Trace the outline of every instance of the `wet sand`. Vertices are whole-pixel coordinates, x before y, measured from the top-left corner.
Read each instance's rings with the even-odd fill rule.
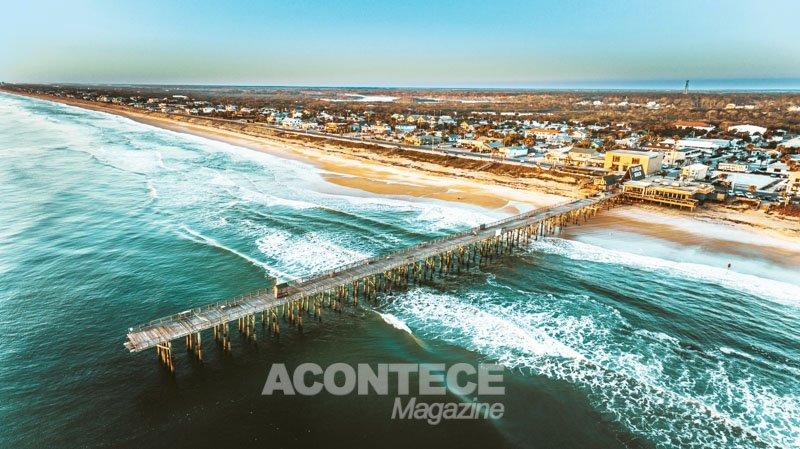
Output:
[[[606,236],[612,242],[615,238],[615,232],[624,232],[662,240],[680,246],[701,248],[706,252],[722,253],[747,258],[756,257],[784,267],[800,267],[800,240],[777,233],[772,236],[750,233],[745,230],[739,225],[722,222],[711,222],[699,217],[680,215],[665,215],[658,211],[644,210],[636,206],[624,206],[598,215],[588,222],[565,230],[564,237],[574,237],[586,234],[598,234]]]

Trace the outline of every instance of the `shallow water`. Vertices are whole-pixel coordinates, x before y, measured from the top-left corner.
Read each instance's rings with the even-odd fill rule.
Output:
[[[257,348],[235,341],[230,358],[209,347],[202,367],[177,350],[175,381],[163,374],[150,351],[130,356],[122,346],[126,328],[135,324],[324,269],[496,219],[496,212],[441,202],[371,195],[326,183],[316,167],[245,149],[142,125],[123,118],[0,93],[0,361],[0,447],[6,447],[220,445],[255,443],[296,447],[314,444],[397,447],[419,446],[618,447],[800,447],[800,336],[800,268],[774,265],[757,255],[735,259],[734,271],[724,268],[734,255],[706,248],[683,246],[637,233],[572,228],[570,234],[536,243],[523,252],[478,271],[393,295],[376,308],[353,310],[299,332],[286,328],[279,340],[260,334]],[[497,421],[446,422],[438,426],[389,420],[393,397],[261,397],[269,363],[305,363],[498,362],[506,366],[505,418]]]

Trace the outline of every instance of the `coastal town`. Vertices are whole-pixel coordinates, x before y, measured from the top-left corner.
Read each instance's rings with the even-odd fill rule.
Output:
[[[691,0],[653,1],[358,1],[207,1],[65,2],[34,0],[5,4],[0,52],[0,449],[245,447],[381,449],[800,449],[800,49],[800,1]]]
[[[800,119],[800,106],[789,101],[776,106],[773,100],[759,115],[760,104],[725,103],[720,110],[704,114],[717,120],[684,119],[653,121],[647,124],[616,120],[612,113],[609,120],[586,120],[586,114],[574,113],[575,117],[549,112],[525,112],[517,106],[511,110],[495,97],[427,98],[411,97],[411,102],[398,101],[402,92],[381,95],[336,92],[328,98],[275,105],[253,101],[215,101],[215,97],[194,92],[172,93],[168,87],[158,95],[120,95],[119,90],[96,86],[4,85],[2,89],[108,105],[179,118],[193,118],[222,123],[257,125],[290,137],[334,140],[344,144],[396,149],[423,155],[472,160],[486,163],[473,165],[475,170],[497,165],[518,169],[518,173],[576,183],[584,192],[607,191],[621,192],[627,199],[691,210],[710,203],[800,217],[800,132],[796,122]],[[587,92],[570,97],[570,107],[586,110],[625,110],[641,115],[667,110],[673,118],[677,106],[667,101],[604,100]],[[787,118],[781,128],[754,120],[763,114],[774,125],[776,113]],[[730,118],[745,118],[740,123]]]

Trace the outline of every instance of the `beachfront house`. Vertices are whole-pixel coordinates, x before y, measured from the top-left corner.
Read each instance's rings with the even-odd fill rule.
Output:
[[[391,129],[390,125],[382,123],[374,123],[376,124],[372,124],[369,128],[369,131],[375,134],[383,134],[383,135],[391,133]]]
[[[704,180],[707,176],[709,167],[703,164],[697,163],[683,167],[681,170],[681,178],[689,180]]]
[[[633,150],[612,150],[605,153],[604,164],[605,169],[613,171],[627,171],[631,166],[641,165],[643,170],[646,175],[650,175],[662,170],[663,154],[656,152],[648,152]]]
[[[568,158],[572,165],[579,166],[585,166],[589,165],[590,160],[600,155],[596,150],[589,148],[572,148],[567,152]]]
[[[291,117],[286,117],[281,120],[281,125],[285,127],[295,128],[300,126],[301,121],[299,118]]]
[[[510,146],[506,147],[502,147],[498,150],[501,156],[505,158],[517,158],[526,156],[528,153],[528,148],[524,146]]]
[[[416,136],[406,136],[404,139],[404,143],[415,146],[424,146],[437,145],[442,143],[441,137],[433,135],[420,135]]]
[[[418,127],[414,124],[410,124],[407,123],[403,124],[399,124],[395,125],[395,131],[400,134],[405,134],[414,132],[417,128]]]
[[[326,122],[323,127],[324,131],[328,133],[339,134],[347,133],[350,128],[347,123],[341,122]]]

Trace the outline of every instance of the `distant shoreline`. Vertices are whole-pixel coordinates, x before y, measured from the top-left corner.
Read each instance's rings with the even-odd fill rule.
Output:
[[[219,141],[285,158],[300,160],[311,163],[327,171],[326,180],[334,184],[375,194],[419,197],[463,203],[508,214],[515,214],[525,210],[557,203],[567,198],[582,196],[575,185],[537,179],[518,180],[482,172],[475,173],[429,163],[411,161],[388,157],[365,150],[337,145],[333,142],[305,142],[292,137],[284,137],[267,128],[259,127],[258,135],[243,132],[213,121],[137,111],[114,105],[99,104],[83,100],[1,90],[9,94],[39,99],[121,116],[148,125]]]

